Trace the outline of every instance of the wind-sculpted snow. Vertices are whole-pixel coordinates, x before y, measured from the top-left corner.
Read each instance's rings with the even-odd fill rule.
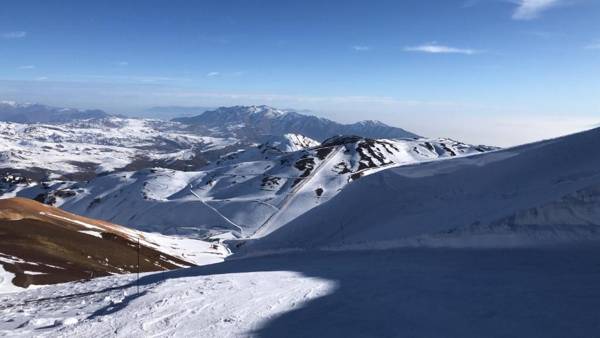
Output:
[[[568,243],[600,240],[600,207],[597,202],[600,198],[600,129],[590,131],[561,138],[475,156],[404,166],[379,172],[349,186],[328,202],[304,214],[262,240],[248,245],[248,250],[271,250],[287,248],[385,248],[401,246],[511,246]]]
[[[357,137],[340,137],[329,139],[322,145],[297,135],[286,135],[287,143],[270,141],[244,151],[232,153],[205,167],[203,171],[185,172],[159,168],[99,176],[88,183],[55,181],[21,190],[18,195],[44,201],[76,213],[138,228],[170,234],[209,236],[229,231],[237,237],[262,236],[276,229],[305,212],[327,201],[354,180],[386,168],[423,161],[481,152],[491,149],[467,145],[449,140],[376,140]],[[284,152],[291,147],[297,147],[298,151]]]

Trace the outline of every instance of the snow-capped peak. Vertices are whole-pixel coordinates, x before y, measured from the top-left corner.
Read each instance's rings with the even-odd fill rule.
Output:
[[[242,106],[239,106],[240,109],[245,109],[252,114],[262,115],[263,116],[267,118],[275,118],[283,115],[287,113],[286,112],[269,106],[263,105],[254,105],[246,107]]]
[[[419,136],[400,128],[386,125],[378,121],[364,121],[352,124],[341,124],[325,118],[311,115],[305,115],[289,110],[283,110],[263,105],[257,106],[244,106],[222,107],[215,110],[207,111],[200,115],[189,117],[178,118],[173,120],[190,126],[195,126],[217,131],[222,135],[232,135],[238,137],[251,138],[257,135],[281,135],[289,133],[304,135],[313,139],[321,141],[337,134],[358,135],[371,138],[402,139],[411,139]]]
[[[355,123],[355,125],[374,127],[380,126],[383,127],[387,126],[387,125],[380,121],[376,120],[365,120]]]
[[[282,152],[291,152],[310,148],[315,147],[320,145],[319,142],[303,135],[297,134],[290,133],[280,136],[271,136],[266,139],[259,147],[265,149],[276,149]]]

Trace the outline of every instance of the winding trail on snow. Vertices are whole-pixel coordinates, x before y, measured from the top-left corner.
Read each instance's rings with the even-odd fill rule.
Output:
[[[192,190],[192,186],[190,184],[189,186],[189,191],[202,203],[217,214],[217,215],[223,219],[228,223],[237,229],[242,236],[243,232],[243,229],[238,225],[221,213],[215,208],[211,206],[206,202],[197,194]]]

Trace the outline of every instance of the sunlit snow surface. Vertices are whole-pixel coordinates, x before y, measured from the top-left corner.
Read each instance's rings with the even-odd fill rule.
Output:
[[[0,266],[0,294],[5,293],[22,291],[23,289],[12,284],[12,280],[15,276],[14,274],[10,272],[5,270],[1,264]]]
[[[112,117],[105,119],[76,121],[63,124],[25,124],[6,122],[0,122],[0,168],[21,169],[41,168],[58,173],[73,173],[82,170],[81,166],[96,166],[97,173],[105,172],[124,167],[140,157],[144,157],[150,160],[185,160],[193,156],[192,148],[208,151],[234,144],[238,140],[196,135],[184,132],[178,124],[169,122],[145,119],[129,119]]]
[[[597,150],[600,145],[600,128],[565,137],[475,156],[403,166],[379,172],[351,184],[328,202],[308,211],[247,249],[253,251],[293,248],[386,248],[411,246],[490,247],[522,247],[571,243],[600,242],[600,157]]]
[[[600,290],[599,249],[447,250],[425,249],[398,250],[350,252],[307,252],[229,261],[219,264],[143,276],[140,282],[140,295],[136,294],[135,278],[131,275],[103,278],[84,283],[52,286],[20,293],[0,296],[0,336],[80,337],[431,337],[592,337],[600,330]]]
[[[198,171],[181,171],[159,168],[102,175],[87,182],[74,182],[54,181],[21,190],[17,195],[29,198],[52,194],[54,205],[75,213],[149,231],[203,237],[208,233],[233,232],[242,237],[265,235],[305,212],[328,201],[353,181],[387,168],[443,158],[480,153],[492,149],[469,145],[447,139],[391,140],[371,140],[353,137],[334,139],[324,145],[306,149],[317,144],[299,135],[286,135],[282,138],[271,138],[259,146],[230,154]],[[282,150],[296,150],[287,153]]]

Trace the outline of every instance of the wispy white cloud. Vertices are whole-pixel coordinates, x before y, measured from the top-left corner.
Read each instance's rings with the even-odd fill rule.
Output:
[[[34,66],[36,65],[24,65],[17,67],[18,69],[23,70],[29,70],[37,68]]]
[[[215,77],[220,75],[220,72],[212,71],[214,72],[210,72],[205,75],[208,77]]]
[[[542,12],[547,10],[560,4],[564,0],[517,0],[518,7],[513,14],[513,19],[518,20],[531,20],[539,17]]]
[[[460,54],[471,55],[481,53],[481,51],[473,49],[459,48],[441,45],[434,43],[429,43],[416,46],[409,46],[404,48],[404,51],[409,52],[417,52],[435,54]]]
[[[125,67],[129,65],[129,62],[125,61],[119,61],[114,63],[116,64],[114,65],[121,67]]]
[[[19,39],[24,38],[27,36],[27,32],[23,31],[14,31],[10,32],[5,32],[0,34],[0,38],[5,39]]]
[[[371,50],[371,48],[370,46],[360,45],[355,45],[351,47],[353,48],[352,49],[356,51],[367,51]]]
[[[42,76],[43,77],[38,77],[34,80],[39,81],[44,81],[49,79],[48,77]]]

